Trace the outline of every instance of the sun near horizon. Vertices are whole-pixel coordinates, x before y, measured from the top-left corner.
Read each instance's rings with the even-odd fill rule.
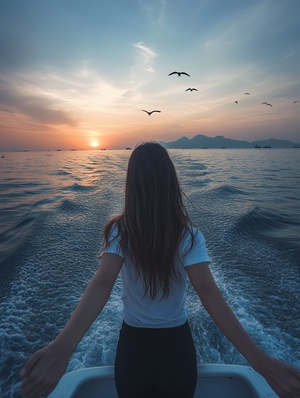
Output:
[[[98,148],[99,144],[98,142],[94,140],[94,142],[93,140],[90,144],[90,146],[94,149]]]

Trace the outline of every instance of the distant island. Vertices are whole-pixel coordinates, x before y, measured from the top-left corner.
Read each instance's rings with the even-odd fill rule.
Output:
[[[266,140],[262,140],[253,142],[244,141],[226,138],[223,136],[210,137],[203,135],[197,135],[190,139],[186,137],[182,137],[175,141],[169,142],[165,142],[161,141],[160,144],[169,149],[197,149],[204,148],[202,149],[215,148],[300,148],[300,143],[297,143],[286,140],[280,140],[271,138]]]

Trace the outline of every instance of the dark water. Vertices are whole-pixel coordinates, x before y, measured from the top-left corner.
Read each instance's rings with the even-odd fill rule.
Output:
[[[76,305],[87,283],[97,269],[102,227],[111,216],[118,213],[122,207],[125,174],[130,151],[88,151],[84,152],[42,152],[8,153],[0,161],[0,396],[5,397],[20,397],[18,373],[24,362],[32,352],[51,341],[63,326]],[[170,154],[176,166],[184,190],[190,200],[187,204],[191,217],[205,235],[209,252],[213,260],[211,269],[222,291],[242,323],[258,344],[269,353],[300,367],[300,158],[300,149],[260,149],[220,150],[171,150]],[[79,345],[70,362],[69,371],[83,366],[113,365],[119,328],[122,320],[120,296],[121,287],[118,279],[111,297],[106,307]],[[222,335],[200,305],[193,290],[188,286],[189,318],[195,341],[199,363],[228,363],[245,364],[244,360]]]

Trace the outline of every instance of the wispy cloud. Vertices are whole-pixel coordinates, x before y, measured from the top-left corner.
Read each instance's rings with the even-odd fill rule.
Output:
[[[144,71],[149,72],[155,72],[155,70],[151,65],[152,60],[159,56],[158,55],[155,51],[148,47],[142,42],[137,42],[139,43],[133,43],[133,47],[139,50],[139,56],[140,54],[141,58],[139,58],[138,63],[143,69]]]
[[[11,114],[28,116],[36,122],[45,124],[62,125],[67,125],[72,127],[81,125],[88,116],[93,114],[96,118],[100,113],[111,113],[128,88],[117,87],[109,81],[104,79],[99,72],[93,69],[89,62],[84,62],[75,69],[69,70],[67,74],[63,72],[48,68],[47,73],[43,71],[31,73],[0,73],[0,111]]]
[[[18,78],[18,86],[15,86],[12,81],[4,80],[0,77],[1,86],[0,95],[0,110],[5,113],[28,116],[33,120],[39,123],[57,125],[64,125],[73,126],[77,125],[77,121],[65,110],[59,109],[57,101],[52,100],[43,95],[35,94],[26,89],[25,81],[23,86]]]

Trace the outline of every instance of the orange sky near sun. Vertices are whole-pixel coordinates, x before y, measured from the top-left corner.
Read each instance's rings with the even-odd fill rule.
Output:
[[[78,112],[70,113],[70,119],[75,121],[70,125],[53,123],[49,120],[42,123],[22,114],[5,114],[1,121],[0,130],[0,150],[52,150],[61,149],[65,150],[72,149],[123,149],[127,147],[134,147],[139,141],[161,141],[170,142],[185,136],[191,138],[198,134],[203,134],[209,136],[223,135],[228,138],[250,141],[255,141],[272,137],[276,138],[284,138],[281,133],[276,137],[276,128],[279,133],[281,129],[293,128],[294,119],[287,111],[285,118],[279,117],[270,112],[266,114],[265,109],[260,108],[255,104],[251,110],[246,110],[241,107],[239,115],[233,114],[230,108],[233,104],[226,104],[218,109],[214,105],[204,111],[197,114],[190,111],[182,114],[177,112],[177,108],[164,110],[160,114],[156,113],[149,116],[137,107],[128,113],[120,111],[119,115],[109,113],[102,119],[101,115],[97,118],[93,117],[89,120]],[[247,128],[248,120],[251,120],[251,128]],[[263,137],[261,131],[262,125],[264,129]],[[106,123],[101,123],[104,118]]]

